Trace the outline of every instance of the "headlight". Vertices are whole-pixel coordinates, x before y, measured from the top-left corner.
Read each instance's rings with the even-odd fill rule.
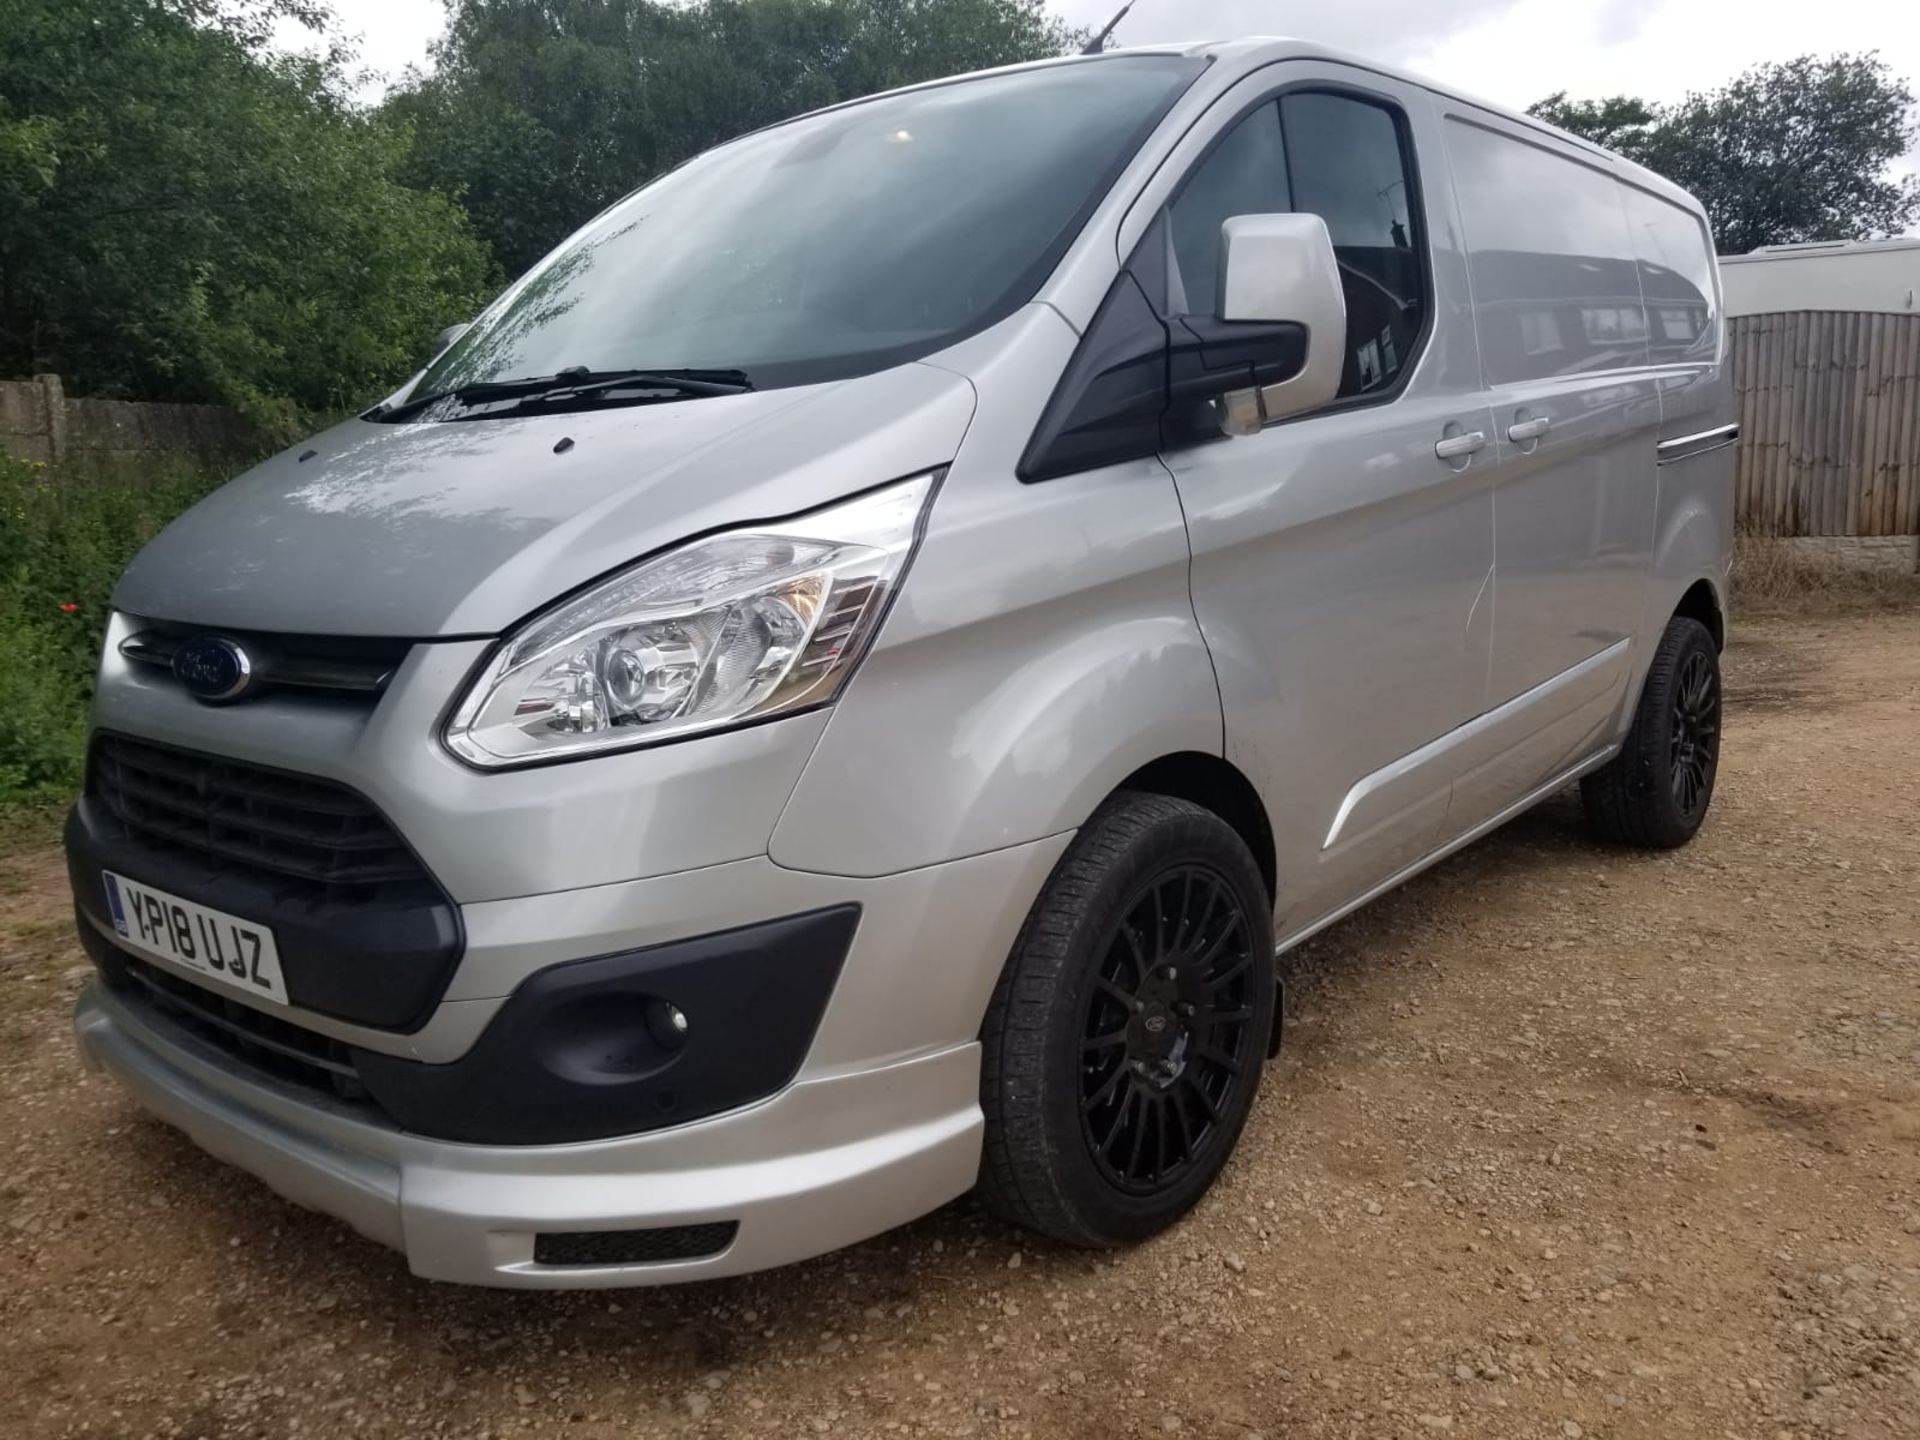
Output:
[[[451,750],[472,764],[495,768],[655,743],[822,704],[836,696],[869,642],[899,584],[934,477],[927,475],[883,488],[796,520],[709,536],[635,565],[528,622],[509,638],[456,708],[445,737]]]

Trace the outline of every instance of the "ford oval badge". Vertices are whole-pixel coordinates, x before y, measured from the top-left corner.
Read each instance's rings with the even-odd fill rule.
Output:
[[[258,674],[248,653],[237,641],[221,636],[201,636],[187,640],[179,646],[172,659],[172,670],[180,685],[198,699],[211,703],[225,703],[245,698],[257,686]]]

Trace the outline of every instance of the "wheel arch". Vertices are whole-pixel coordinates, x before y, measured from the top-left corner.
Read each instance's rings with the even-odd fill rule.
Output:
[[[1127,790],[1151,793],[1186,800],[1212,812],[1232,828],[1248,846],[1267,888],[1269,900],[1277,898],[1277,859],[1273,828],[1264,803],[1249,779],[1234,764],[1219,756],[1194,750],[1166,754],[1136,769],[1121,782],[1115,793]]]
[[[1718,651],[1724,651],[1726,640],[1726,621],[1719,594],[1710,580],[1702,578],[1695,581],[1684,593],[1669,618],[1684,617],[1696,620],[1708,630]]]

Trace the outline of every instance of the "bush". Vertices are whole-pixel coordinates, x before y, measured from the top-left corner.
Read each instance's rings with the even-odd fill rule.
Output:
[[[269,434],[293,435],[325,416],[371,403],[418,365],[423,347],[447,324],[472,317],[493,281],[488,253],[454,199],[409,188],[397,177],[413,143],[408,129],[351,103],[353,81],[344,55],[287,56],[272,43],[278,18],[324,21],[324,5],[286,0],[0,0],[0,375],[61,373],[72,395],[220,403],[237,409]]]
[[[113,587],[138,549],[171,518],[225,479],[179,462],[156,460],[89,473],[57,474],[46,467],[0,454],[0,809],[49,805],[71,796],[80,782],[88,710]]]

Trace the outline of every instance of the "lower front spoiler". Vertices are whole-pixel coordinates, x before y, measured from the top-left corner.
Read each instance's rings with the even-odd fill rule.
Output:
[[[406,1134],[349,1105],[328,1106],[260,1076],[237,1073],[221,1053],[128,1008],[93,983],[81,995],[74,1021],[79,1048],[88,1067],[111,1073],[143,1106],[217,1157],[251,1173],[290,1201],[335,1217],[405,1256],[413,1273],[433,1280],[506,1287],[546,1288],[650,1285],[740,1274],[800,1260],[860,1241],[926,1213],[972,1187],[979,1169],[983,1120],[978,1103],[979,1046],[970,1044],[885,1067],[803,1081],[752,1107],[646,1135],[564,1145],[492,1146],[454,1144]],[[697,1258],[643,1263],[545,1264],[535,1259],[536,1237],[737,1225],[724,1249]]]

